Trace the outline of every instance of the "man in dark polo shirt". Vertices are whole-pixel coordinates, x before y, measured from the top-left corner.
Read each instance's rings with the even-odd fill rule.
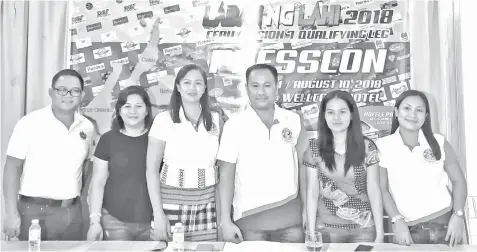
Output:
[[[91,141],[94,128],[89,120],[77,113],[80,102],[84,94],[83,90],[84,82],[80,74],[70,69],[66,69],[57,73],[53,78],[49,92],[52,102],[46,107],[30,113],[19,120],[14,129],[8,145],[3,182],[6,214],[3,232],[10,238],[17,237],[21,240],[27,240],[32,219],[38,219],[42,230],[41,240],[82,240],[83,232],[83,221],[79,196],[85,179],[84,165],[90,155]]]
[[[246,74],[248,96],[250,100],[250,106],[242,113],[228,120],[225,124],[217,159],[220,160],[220,181],[219,185],[221,208],[221,229],[225,241],[238,243],[243,240],[250,241],[304,242],[304,234],[302,226],[302,213],[305,208],[304,203],[305,184],[298,181],[304,181],[304,175],[299,164],[308,143],[304,129],[299,116],[293,112],[280,108],[274,103],[277,92],[277,70],[272,65],[258,64],[247,69]],[[232,202],[233,204],[233,222],[230,217]]]

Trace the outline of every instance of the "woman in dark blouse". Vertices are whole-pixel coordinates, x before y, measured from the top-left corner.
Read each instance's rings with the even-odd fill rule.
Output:
[[[146,176],[146,157],[148,142],[148,132],[152,122],[151,103],[148,94],[141,86],[130,86],[121,91],[115,108],[116,118],[113,123],[112,129],[101,136],[94,154],[93,169],[93,175],[91,183],[90,200],[90,226],[87,236],[87,240],[136,240],[150,240],[152,209],[147,189]]]

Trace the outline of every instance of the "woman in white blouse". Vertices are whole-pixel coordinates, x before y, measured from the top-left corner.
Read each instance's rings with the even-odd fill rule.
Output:
[[[207,79],[206,73],[199,65],[191,64],[181,68],[176,77],[170,103],[170,109],[159,114],[155,118],[149,133],[147,160],[147,181],[149,194],[153,208],[154,219],[152,235],[153,240],[169,240],[171,228],[180,221],[185,228],[185,241],[217,241],[217,210],[219,206],[215,192],[218,181],[218,171],[215,165],[222,122],[220,115],[211,111],[208,98]],[[163,160],[163,168],[159,166]]]
[[[395,243],[410,245],[412,243],[426,244],[431,243],[448,244],[452,246],[461,242],[464,229],[464,207],[467,194],[467,188],[466,181],[453,149],[443,136],[432,132],[430,111],[428,99],[423,93],[416,90],[408,90],[401,94],[396,101],[391,131],[391,135],[380,139],[377,144],[380,155],[381,176],[381,184],[384,206],[393,223]],[[449,179],[452,183],[452,193],[447,186]]]

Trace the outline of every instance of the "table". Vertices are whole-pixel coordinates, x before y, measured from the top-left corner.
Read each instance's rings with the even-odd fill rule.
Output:
[[[159,243],[152,241],[141,242],[119,241],[99,241],[95,242],[83,241],[45,241],[41,243],[41,251],[150,251]],[[207,244],[214,244],[214,251],[233,252],[261,252],[265,251],[282,252],[301,252],[305,251],[304,244],[281,243],[269,242],[243,242],[239,244],[216,242],[212,243],[208,242]],[[408,247],[399,245],[385,243],[383,244],[361,243],[374,246],[373,251],[477,251],[477,245],[462,245],[455,247],[450,247],[446,245],[424,245],[416,244]],[[0,251],[28,251],[28,245],[26,241],[1,241]],[[324,244],[323,251],[354,251],[358,244]],[[186,251],[194,251],[199,243],[193,242],[186,242]],[[164,252],[173,252],[172,248],[168,247]]]

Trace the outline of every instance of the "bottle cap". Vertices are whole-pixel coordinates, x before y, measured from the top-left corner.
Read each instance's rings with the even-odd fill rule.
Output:
[[[34,219],[30,222],[33,224],[39,224],[39,220],[38,219]]]

